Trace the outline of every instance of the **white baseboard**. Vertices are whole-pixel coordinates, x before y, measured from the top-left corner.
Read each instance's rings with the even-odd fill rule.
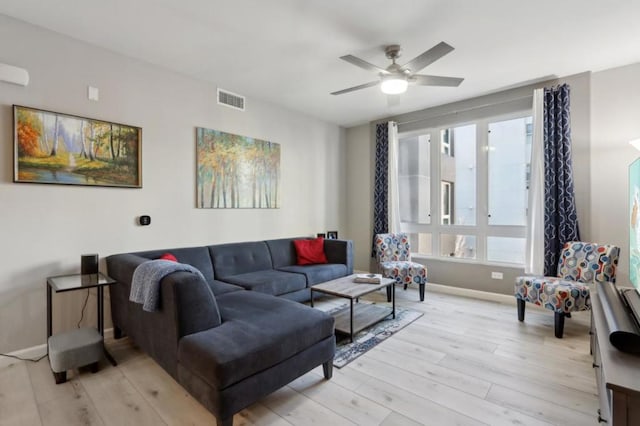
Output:
[[[431,291],[440,293],[472,298],[496,302],[503,303],[515,306],[516,304],[516,299],[513,295],[509,295],[496,293],[464,288],[431,283],[427,283],[425,288],[427,292]],[[533,309],[543,312],[548,310],[541,306],[530,303],[527,304],[527,309]]]
[[[515,305],[515,297],[511,295],[502,294],[477,290],[464,288],[431,283],[427,283],[426,290],[436,292],[485,300],[511,304]]]

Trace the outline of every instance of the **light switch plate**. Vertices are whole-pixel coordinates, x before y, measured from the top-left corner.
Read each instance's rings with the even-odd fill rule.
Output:
[[[94,101],[98,101],[99,99],[99,89],[95,87],[91,86],[88,86],[88,99]]]

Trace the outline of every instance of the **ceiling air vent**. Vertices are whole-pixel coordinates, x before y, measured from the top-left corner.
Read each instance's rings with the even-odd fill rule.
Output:
[[[217,91],[218,104],[222,105],[242,111],[246,110],[245,109],[245,97],[240,95],[235,94],[231,92],[218,88]]]

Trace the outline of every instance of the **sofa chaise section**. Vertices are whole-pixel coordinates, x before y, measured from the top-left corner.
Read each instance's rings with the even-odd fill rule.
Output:
[[[202,332],[189,335],[180,340],[178,355],[178,372],[179,380],[187,390],[221,418],[226,419],[318,365],[323,364],[326,378],[330,378],[335,347],[334,321],[331,316],[292,301],[255,292],[238,292],[221,296],[218,300],[223,321],[221,325]]]

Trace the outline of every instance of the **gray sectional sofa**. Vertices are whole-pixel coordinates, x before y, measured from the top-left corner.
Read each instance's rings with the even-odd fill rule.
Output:
[[[232,426],[234,414],[321,364],[327,379],[331,377],[335,349],[334,320],[329,315],[296,302],[310,300],[310,285],[353,274],[353,249],[351,240],[324,240],[324,250],[329,264],[298,266],[292,238],[273,240],[147,251],[112,255],[107,258],[108,274],[118,282],[109,288],[115,338],[127,335],[215,415],[218,425]],[[164,253],[172,253],[180,263],[190,264],[202,272],[204,280],[195,274],[187,272],[173,272],[160,281],[160,306],[156,312],[143,311],[141,305],[129,301],[132,276],[137,266],[146,261],[160,257]]]

